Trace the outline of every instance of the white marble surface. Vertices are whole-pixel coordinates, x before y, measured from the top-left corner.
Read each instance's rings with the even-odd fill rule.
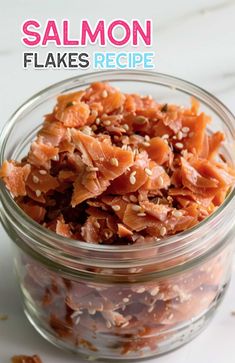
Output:
[[[139,19],[152,18],[154,22],[154,45],[152,49],[157,52],[156,63],[156,70],[185,78],[209,90],[222,100],[234,113],[235,111],[235,0],[199,0],[195,1],[183,0],[172,1],[148,0],[144,1],[134,0],[121,0],[114,2],[107,0],[82,1],[42,0],[37,2],[28,0],[0,0],[0,128],[10,115],[25,99],[46,86],[62,79],[76,75],[78,71],[64,70],[23,70],[21,63],[23,47],[20,43],[20,24],[27,18],[36,18],[42,21],[50,17],[60,20],[64,17],[71,19],[73,26],[73,33],[76,34],[76,25],[84,17],[94,21],[100,17],[110,20],[115,17],[129,19],[133,17]],[[0,363],[7,363],[11,354],[22,353],[28,354],[39,353],[43,359],[45,363],[70,363],[82,361],[53,347],[39,336],[29,324],[23,314],[19,299],[14,275],[12,271],[12,262],[9,239],[0,226],[0,313],[8,314],[10,318],[6,321],[0,321]],[[231,311],[235,309],[235,276],[225,300],[216,317],[208,329],[195,340],[186,346],[171,354],[149,362],[170,363],[209,363],[235,363],[234,346],[235,318],[231,316]]]

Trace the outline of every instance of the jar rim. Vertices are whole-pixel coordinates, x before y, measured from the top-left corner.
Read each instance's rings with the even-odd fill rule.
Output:
[[[69,89],[78,87],[82,85],[86,85],[97,80],[114,82],[117,81],[138,81],[144,83],[153,83],[178,90],[195,97],[211,108],[227,125],[235,138],[235,117],[231,111],[216,97],[202,88],[192,83],[170,75],[156,72],[144,71],[108,71],[91,72],[80,76],[72,77],[56,83],[42,90],[34,95],[22,104],[11,116],[4,126],[0,136],[0,165],[4,160],[5,148],[11,131],[18,119],[35,106],[43,102],[57,90],[58,92],[65,92]],[[54,232],[47,229],[29,217],[16,203],[2,181],[0,183],[0,198],[3,204],[8,206],[18,222],[22,221],[27,229],[32,232],[47,240],[50,238],[55,241],[59,242],[61,246],[66,246],[75,247],[87,251],[106,252],[110,253],[121,252],[133,252],[140,251],[156,247],[164,247],[179,241],[187,239],[191,237],[197,232],[203,233],[206,228],[212,221],[218,223],[218,218],[221,214],[231,203],[234,199],[235,193],[235,188],[231,191],[222,204],[218,207],[216,211],[195,226],[191,228],[171,236],[146,244],[120,246],[102,245],[75,240],[59,235]]]

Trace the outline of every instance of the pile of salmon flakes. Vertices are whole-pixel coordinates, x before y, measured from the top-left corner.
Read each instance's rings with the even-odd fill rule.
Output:
[[[199,104],[194,98],[190,108],[169,104],[159,104],[149,96],[141,96],[137,94],[124,94],[107,83],[94,83],[85,90],[58,96],[56,107],[51,114],[46,115],[41,129],[32,143],[28,155],[20,162],[12,160],[4,162],[0,171],[0,175],[17,203],[29,216],[42,225],[62,236],[93,243],[104,244],[131,244],[151,241],[180,232],[194,226],[216,210],[225,198],[235,181],[235,170],[230,167],[219,150],[225,135],[220,131],[209,134],[206,129],[211,117],[199,111]]]

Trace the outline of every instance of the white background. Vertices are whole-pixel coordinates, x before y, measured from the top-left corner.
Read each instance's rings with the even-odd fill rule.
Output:
[[[135,0],[120,0],[116,1],[106,0],[85,1],[77,0],[42,0],[38,1],[22,0],[0,0],[0,127],[20,104],[34,93],[50,84],[71,76],[76,75],[85,71],[57,70],[22,70],[22,53],[25,49],[20,42],[21,35],[20,28],[22,22],[28,18],[35,18],[43,22],[48,18],[55,18],[59,20],[66,17],[71,20],[73,36],[79,35],[79,23],[82,18],[88,18],[93,23],[101,17],[108,21],[114,18],[139,19],[151,18],[154,23],[154,46],[149,50],[156,51],[156,70],[184,78],[205,88],[217,96],[234,112],[235,108],[235,0],[226,1],[220,0],[147,0],[143,1]],[[0,226],[0,314],[8,314],[10,318],[6,321],[0,321],[0,363],[8,363],[12,354],[39,354],[45,363],[65,363],[82,362],[80,359],[60,351],[42,339],[29,324],[23,314],[18,295],[17,287],[12,269],[12,259],[9,239]],[[235,276],[225,299],[212,324],[198,338],[186,346],[175,352],[149,362],[170,363],[235,363],[235,317],[231,315],[231,311],[235,309]],[[43,56],[45,49],[39,53]]]

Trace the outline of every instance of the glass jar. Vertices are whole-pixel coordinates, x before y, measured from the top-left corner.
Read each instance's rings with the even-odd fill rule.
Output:
[[[1,217],[3,225],[13,241],[15,265],[20,284],[25,313],[32,324],[42,336],[57,346],[91,359],[128,360],[150,357],[168,352],[186,343],[196,336],[207,325],[221,301],[229,284],[231,269],[235,208],[234,189],[213,215],[189,230],[159,241],[143,245],[113,246],[91,244],[62,237],[46,229],[29,218],[16,204],[2,182],[1,184]],[[188,105],[190,96],[197,98],[201,103],[202,110],[213,117],[213,121],[209,130],[222,130],[226,136],[223,153],[232,165],[235,158],[234,144],[235,132],[233,115],[220,101],[195,85],[173,77],[157,73],[109,71],[83,75],[56,84],[35,95],[16,111],[4,128],[1,137],[1,163],[5,159],[21,159],[27,152],[31,141],[35,136],[42,123],[43,116],[52,109],[57,95],[86,87],[93,81],[109,81],[112,85],[120,87],[123,92],[132,92],[152,95],[158,102]]]

